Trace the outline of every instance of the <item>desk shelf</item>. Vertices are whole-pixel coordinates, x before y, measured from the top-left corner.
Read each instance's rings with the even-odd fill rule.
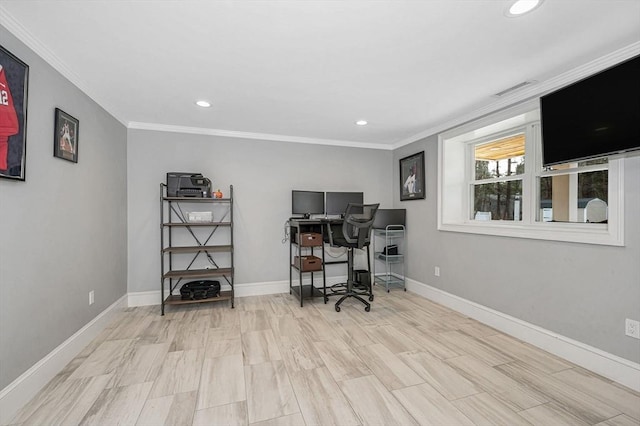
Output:
[[[326,293],[326,284],[323,233],[325,223],[321,221],[310,220],[298,221],[292,218],[289,222],[290,246],[289,266],[290,272],[290,293],[299,299],[301,308],[304,305],[303,300],[319,296],[324,298],[325,304],[327,300]],[[312,261],[319,261],[319,268],[314,264],[305,266],[304,262],[300,265],[297,259],[305,256],[312,257]],[[322,274],[322,287],[316,287],[314,284],[314,279],[317,274]],[[308,273],[310,284],[303,284],[303,279]],[[321,257],[313,255],[318,248],[321,252]],[[294,275],[297,279],[297,283],[295,282]],[[306,237],[301,240],[302,235]]]

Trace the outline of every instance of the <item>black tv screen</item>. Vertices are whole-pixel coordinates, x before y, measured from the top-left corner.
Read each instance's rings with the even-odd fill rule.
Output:
[[[544,96],[540,98],[542,133],[543,166],[582,160],[640,149],[640,55]]]
[[[326,192],[326,213],[329,215],[340,215],[344,214],[349,203],[358,204],[363,204],[364,196],[362,192]]]
[[[313,191],[292,190],[292,214],[297,215],[303,215],[307,217],[312,214],[324,214],[324,192]]]

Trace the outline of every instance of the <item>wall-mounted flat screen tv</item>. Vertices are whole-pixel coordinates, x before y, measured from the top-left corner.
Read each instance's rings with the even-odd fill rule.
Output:
[[[547,166],[626,152],[640,149],[640,55],[577,82],[541,97],[540,102],[541,111],[543,164]]]

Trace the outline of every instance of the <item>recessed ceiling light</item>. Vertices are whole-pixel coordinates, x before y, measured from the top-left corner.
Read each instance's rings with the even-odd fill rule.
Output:
[[[542,4],[543,0],[517,0],[511,4],[505,11],[505,15],[509,17],[514,17],[521,16],[534,10]]]
[[[364,126],[368,124],[369,123],[365,120],[359,120],[354,123],[360,126]]]
[[[210,102],[202,100],[198,100],[200,101],[196,101],[196,105],[201,106],[199,107],[207,108],[211,106]]]

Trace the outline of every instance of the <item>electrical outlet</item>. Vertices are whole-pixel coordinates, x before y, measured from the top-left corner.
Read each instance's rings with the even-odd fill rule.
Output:
[[[441,276],[440,275],[440,268],[439,266],[435,266],[434,271],[434,275],[437,277]]]
[[[638,339],[640,339],[640,322],[635,320],[627,319],[625,321],[625,334],[628,336]]]
[[[94,292],[93,290],[89,292],[89,305],[95,304],[94,303]]]

